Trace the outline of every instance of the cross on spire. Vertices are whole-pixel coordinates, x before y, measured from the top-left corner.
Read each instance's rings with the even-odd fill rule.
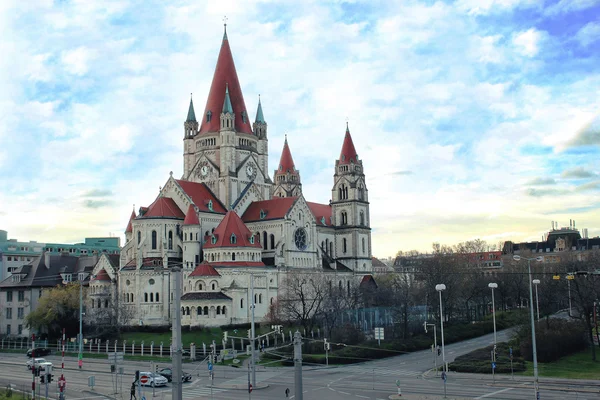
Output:
[[[227,16],[225,16],[223,17],[224,29],[224,33],[223,40],[227,40],[227,33],[226,29],[227,25],[227,20],[228,20]]]

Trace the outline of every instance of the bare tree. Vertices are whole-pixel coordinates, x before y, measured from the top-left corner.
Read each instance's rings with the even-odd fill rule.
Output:
[[[312,330],[315,322],[315,316],[321,314],[327,289],[327,285],[323,279],[314,274],[298,271],[288,270],[283,282],[281,295],[279,297],[279,310],[283,318],[291,322],[295,322],[300,324],[308,331]]]

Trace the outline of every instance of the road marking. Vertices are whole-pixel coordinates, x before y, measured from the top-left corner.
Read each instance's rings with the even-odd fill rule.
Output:
[[[515,389],[513,388],[506,388],[495,392],[489,393],[476,398],[474,399],[477,400],[482,399],[488,397],[501,393],[511,390]]]
[[[346,395],[350,395],[350,393],[345,392],[341,391],[337,391],[338,393]]]
[[[356,395],[354,396],[361,398],[369,399],[369,397],[368,396]]]

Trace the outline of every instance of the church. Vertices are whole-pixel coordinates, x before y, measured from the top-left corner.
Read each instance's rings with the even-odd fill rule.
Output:
[[[90,298],[100,295],[110,296],[127,324],[170,325],[175,282],[169,271],[174,265],[183,267],[182,325],[216,326],[249,322],[253,303],[257,322],[262,320],[276,302],[286,275],[294,271],[320,272],[332,283],[343,289],[370,277],[372,270],[371,232],[368,194],[362,160],[358,156],[348,127],[340,132],[341,151],[332,167],[333,178],[330,202],[326,204],[311,202],[303,197],[300,171],[296,167],[286,137],[279,163],[270,177],[268,161],[268,124],[259,98],[253,123],[246,106],[227,34],[225,29],[205,109],[198,115],[191,98],[184,125],[183,150],[183,175],[178,179],[171,173],[152,204],[133,211],[125,231],[126,240],[117,266],[104,256],[95,267],[90,285]],[[254,298],[250,298],[250,285],[254,288]]]

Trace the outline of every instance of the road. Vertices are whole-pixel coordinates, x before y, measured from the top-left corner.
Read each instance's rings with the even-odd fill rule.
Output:
[[[303,400],[319,399],[344,400],[386,399],[397,392],[396,380],[399,380],[404,399],[434,399],[443,397],[444,389],[443,381],[430,370],[433,366],[433,353],[426,350],[359,364],[329,368],[305,366],[303,370]],[[216,366],[214,385],[211,389],[206,365],[197,363],[184,364],[184,370],[193,375],[193,381],[183,385],[184,399],[285,399],[285,390],[290,389],[290,398],[294,399],[294,368],[270,368],[260,367],[257,371],[257,383],[268,388],[254,390],[251,395],[245,390],[237,390],[232,387],[247,388],[248,377],[246,369]],[[122,386],[117,384],[118,394],[114,393],[113,377],[107,360],[95,359],[84,360],[83,370],[78,370],[76,358],[67,358],[65,362],[65,376],[67,380],[66,400],[117,398],[115,399],[129,399],[129,390],[135,370],[150,370],[150,362],[125,361]],[[531,378],[521,377],[497,376],[494,383],[490,375],[460,374],[449,372],[446,386],[448,398],[459,399],[533,399],[534,395]],[[541,399],[572,400],[600,399],[600,383],[569,380],[557,381],[541,379]],[[21,354],[11,354],[3,353],[0,358],[0,384],[4,387],[10,383],[15,389],[31,391],[31,373],[25,367],[26,357]],[[446,346],[446,359],[449,363],[457,356],[493,343],[493,334]],[[146,399],[171,399],[171,384],[164,388],[156,388],[154,398],[150,387],[145,389]],[[60,356],[45,357],[55,364],[55,377],[60,376]],[[50,398],[57,398],[56,378],[49,386]],[[93,391],[87,386],[88,376],[95,376],[96,386]],[[509,331],[498,332],[498,341],[508,340]],[[42,385],[41,394],[44,399],[45,389]]]

